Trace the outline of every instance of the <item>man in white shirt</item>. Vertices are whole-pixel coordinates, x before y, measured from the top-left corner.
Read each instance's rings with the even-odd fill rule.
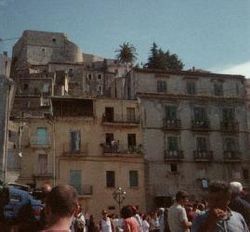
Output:
[[[176,194],[176,202],[169,208],[168,213],[168,220],[169,228],[171,232],[186,232],[190,231],[189,229],[192,225],[192,223],[188,221],[188,220],[185,208],[184,207],[185,205],[188,201],[188,193],[184,191],[178,191]]]

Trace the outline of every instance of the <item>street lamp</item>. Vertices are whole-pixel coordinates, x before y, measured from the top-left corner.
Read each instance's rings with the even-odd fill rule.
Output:
[[[126,196],[126,192],[120,187],[119,187],[113,192],[112,196],[113,194],[113,199],[118,203],[119,209],[119,214],[120,212],[121,203],[125,200]]]

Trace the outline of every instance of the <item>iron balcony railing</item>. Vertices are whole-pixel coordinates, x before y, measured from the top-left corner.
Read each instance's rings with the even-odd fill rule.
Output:
[[[33,136],[31,136],[30,141],[30,145],[34,147],[47,147],[51,146],[51,140],[49,136],[45,137],[39,137],[35,135]]]
[[[174,160],[180,160],[184,159],[184,154],[182,150],[173,150],[175,151],[169,150],[165,150],[164,153],[164,157],[165,161]]]
[[[79,147],[71,147],[70,144],[66,143],[64,143],[63,146],[63,150],[62,152],[63,156],[69,156],[73,157],[74,156],[84,156],[88,154],[88,143],[81,143]]]
[[[175,119],[164,119],[163,124],[163,128],[166,129],[180,129],[181,127],[181,120]]]
[[[105,113],[102,117],[102,122],[105,123],[126,123],[139,124],[139,116],[137,115],[133,115],[119,114],[115,114],[112,116],[105,116]]]
[[[224,160],[229,161],[240,161],[241,159],[241,152],[237,151],[224,151]]]
[[[79,188],[77,188],[78,194],[81,195],[92,195],[93,193],[93,186],[88,184],[85,184],[83,185]]]
[[[192,120],[192,129],[197,130],[195,129],[202,130],[206,130],[210,128],[210,122],[207,120]]]
[[[103,152],[104,154],[107,153],[125,154],[131,154],[135,153],[139,154],[142,153],[142,147],[141,145],[133,146],[126,146],[121,144],[117,144],[112,146],[112,145],[105,144],[101,144],[102,148],[103,148]]]
[[[238,132],[239,130],[239,123],[236,121],[221,121],[220,126],[222,131],[231,132]]]
[[[193,151],[193,157],[195,161],[212,161],[213,159],[213,151],[200,151],[197,150]]]

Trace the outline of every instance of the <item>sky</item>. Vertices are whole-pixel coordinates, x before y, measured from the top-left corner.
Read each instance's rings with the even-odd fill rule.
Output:
[[[153,41],[165,51],[169,50],[172,53],[176,53],[185,65],[184,70],[193,67],[214,72],[234,74],[240,74],[250,78],[250,0],[124,0],[0,0],[0,53],[7,50],[10,55],[16,39],[21,36],[24,30],[34,30],[66,33],[69,39],[80,47],[82,52],[94,54],[108,58],[114,58],[116,49],[124,42],[129,42],[135,46],[138,54],[138,63],[146,63]]]

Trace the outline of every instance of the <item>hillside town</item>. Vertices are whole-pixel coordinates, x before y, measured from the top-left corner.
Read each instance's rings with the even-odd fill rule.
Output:
[[[250,145],[249,141],[250,109],[250,81],[241,75],[221,74],[194,68],[187,70],[163,70],[134,66],[129,63],[85,53],[63,33],[26,30],[14,45],[11,58],[6,52],[0,55],[0,93],[1,97],[0,112],[0,176],[3,183],[15,183],[35,189],[40,189],[46,184],[53,186],[68,184],[75,188],[79,196],[79,202],[83,207],[85,214],[90,214],[99,219],[102,209],[107,209],[110,213],[118,215],[122,207],[129,204],[133,205],[142,212],[148,212],[155,209],[170,207],[177,191],[184,190],[189,193],[189,199],[194,202],[202,200],[207,192],[209,184],[216,180],[223,180],[227,182],[237,181],[241,183],[245,191],[250,191]]]

